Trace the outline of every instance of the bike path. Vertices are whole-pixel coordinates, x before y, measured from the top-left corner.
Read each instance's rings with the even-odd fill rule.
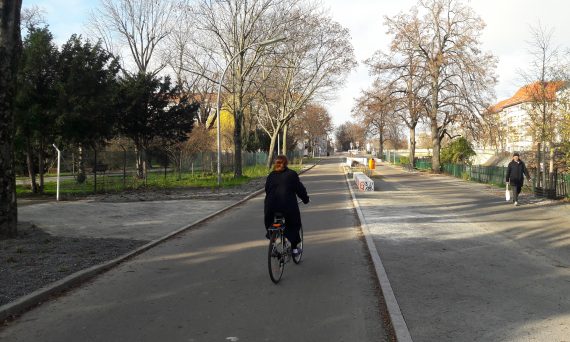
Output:
[[[142,254],[69,293],[29,312],[0,330],[0,341],[292,341],[386,341],[387,337],[380,311],[377,284],[369,264],[364,244],[361,240],[343,175],[338,169],[338,160],[329,160],[301,176],[311,196],[311,205],[301,207],[305,233],[305,251],[301,265],[287,264],[281,283],[274,285],[269,278],[267,268],[267,243],[262,225],[263,196],[258,197]]]
[[[467,182],[444,176],[409,173],[397,168],[381,164],[375,172],[382,178],[375,180],[376,192],[357,192],[357,198],[382,260],[413,341],[570,341],[570,224],[570,205],[547,206],[532,204],[523,194],[520,207],[515,207],[485,185]]]

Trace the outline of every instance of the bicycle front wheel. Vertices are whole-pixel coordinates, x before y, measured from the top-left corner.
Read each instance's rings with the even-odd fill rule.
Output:
[[[274,238],[272,237],[269,242],[268,255],[268,262],[269,274],[272,281],[276,284],[280,281],[284,270],[285,264],[285,257],[283,247],[283,243],[281,238]]]

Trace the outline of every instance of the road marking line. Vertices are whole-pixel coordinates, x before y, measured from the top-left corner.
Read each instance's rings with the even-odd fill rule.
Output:
[[[356,209],[360,222],[361,228],[364,234],[367,246],[373,262],[376,273],[384,298],[397,341],[400,342],[413,342],[405,320],[402,314],[381,259],[378,252],[371,235],[370,231],[352,187],[352,185],[348,178],[348,176],[345,171],[345,179],[348,185],[354,207]]]

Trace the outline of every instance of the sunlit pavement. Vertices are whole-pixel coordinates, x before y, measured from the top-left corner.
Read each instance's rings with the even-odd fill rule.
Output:
[[[515,207],[489,191],[482,185],[463,181],[449,177],[408,173],[392,166],[380,165],[376,172],[382,177],[375,182],[376,192],[356,193],[410,332],[414,341],[570,341],[570,209],[569,205],[553,206],[541,206],[528,203],[523,196],[521,206]]]
[[[287,264],[282,282],[275,286],[269,279],[267,268],[267,245],[262,224],[263,196],[258,197],[204,224],[200,227],[158,246],[69,293],[29,312],[0,330],[0,341],[287,341],[387,341],[380,310],[377,284],[371,270],[368,256],[360,236],[344,177],[338,167],[339,160],[326,160],[320,165],[301,177],[311,196],[311,204],[301,208],[305,233],[305,248],[302,265]]]

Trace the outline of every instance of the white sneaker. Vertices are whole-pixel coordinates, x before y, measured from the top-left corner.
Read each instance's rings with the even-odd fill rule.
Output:
[[[514,205],[517,206],[519,205],[517,200],[516,202],[515,200]]]

